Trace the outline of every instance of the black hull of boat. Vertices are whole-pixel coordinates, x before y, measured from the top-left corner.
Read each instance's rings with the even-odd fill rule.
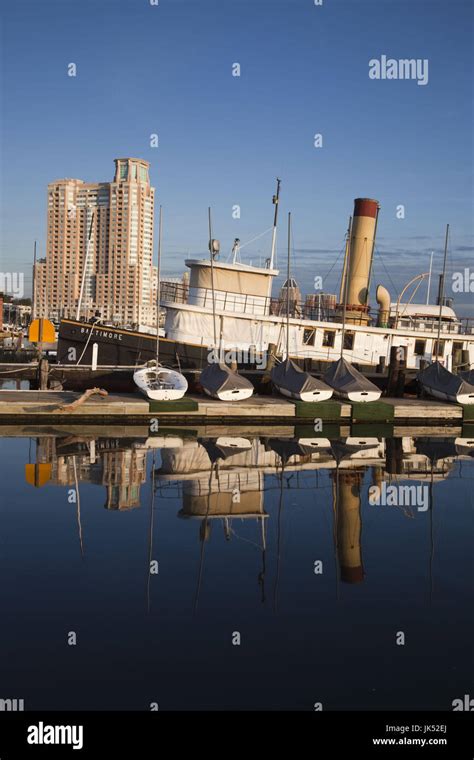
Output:
[[[62,320],[59,327],[57,359],[58,363],[64,365],[92,365],[92,348],[94,343],[98,343],[98,353],[97,362],[99,366],[130,367],[141,366],[156,356],[156,337],[142,332],[94,325],[70,320]],[[160,338],[160,361],[166,366],[179,369],[199,370],[207,365],[208,350],[206,346],[184,344],[164,338]]]
[[[133,376],[133,368],[144,364],[156,356],[156,337],[145,333],[119,328],[106,327],[73,320],[62,320],[59,327],[57,357],[58,364],[67,367],[72,367],[70,371],[61,372],[58,366],[55,371],[64,388],[75,390],[90,387],[95,384],[110,390],[130,391],[134,389]],[[160,338],[160,361],[166,366],[183,372],[190,383],[190,390],[193,390],[197,372],[208,366],[208,347]],[[238,370],[250,378],[259,394],[271,392],[271,382],[262,383],[262,367],[246,363],[238,364]],[[331,362],[298,358],[294,358],[295,363],[305,370],[311,372],[325,372]],[[384,387],[386,379],[381,375],[375,376],[375,367],[364,367],[364,374],[370,374],[372,380],[378,385]],[[98,343],[98,355],[97,362],[100,369],[93,372],[87,369],[92,363],[92,348],[94,343]],[[77,373],[72,370],[75,366],[79,367]],[[108,367],[121,368],[113,371]]]

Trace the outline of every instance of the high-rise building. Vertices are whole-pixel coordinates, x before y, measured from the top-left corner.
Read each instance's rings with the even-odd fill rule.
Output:
[[[75,317],[80,302],[80,317],[90,317],[98,310],[103,320],[125,325],[155,325],[156,304],[153,294],[154,285],[153,248],[154,192],[149,180],[149,162],[140,159],[120,158],[115,160],[115,176],[113,182],[87,183],[78,179],[62,179],[48,184],[47,239],[46,258],[37,262],[35,270],[35,315],[55,319],[62,317]]]

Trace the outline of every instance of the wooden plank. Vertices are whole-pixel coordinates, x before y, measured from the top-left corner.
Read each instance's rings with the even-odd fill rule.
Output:
[[[394,419],[412,419],[420,420],[425,419],[428,424],[430,420],[458,420],[462,419],[462,406],[455,404],[451,404],[429,399],[404,398],[385,398],[383,402],[394,406]]]
[[[302,424],[294,426],[294,438],[327,438],[331,440],[341,437],[341,426],[336,423],[325,423],[322,430],[317,432],[314,429],[314,425]]]
[[[466,438],[474,440],[474,423],[470,424],[464,424],[462,428],[461,435],[462,438]]]
[[[148,404],[148,411],[153,414],[163,412],[168,413],[191,412],[198,411],[198,404],[194,399],[183,397],[185,398],[169,401],[164,401],[150,400]]]
[[[295,409],[295,414],[298,419],[308,418],[326,420],[335,422],[341,418],[342,406],[341,402],[329,400],[328,401],[314,402],[293,401],[292,403]]]
[[[473,421],[474,423],[474,405],[465,405],[463,408],[463,418],[465,422]]]
[[[379,401],[371,401],[373,402],[365,403],[355,402],[351,404],[351,418],[353,422],[392,422],[394,418],[394,405]]]
[[[363,436],[381,438],[390,438],[394,436],[394,428],[393,423],[381,422],[354,422],[351,427],[351,435],[358,437]]]
[[[203,416],[210,417],[232,417],[237,418],[254,417],[279,417],[290,418],[295,416],[295,407],[292,403],[280,398],[263,396],[254,396],[247,400],[235,402],[224,402],[214,399],[199,400],[198,405],[199,411]]]

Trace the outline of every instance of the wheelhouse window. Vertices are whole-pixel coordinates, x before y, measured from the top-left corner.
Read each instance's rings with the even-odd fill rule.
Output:
[[[435,340],[433,343],[433,354],[434,358],[436,356],[443,357],[445,353],[445,341],[439,341],[439,348],[438,345],[438,341]]]
[[[426,341],[424,340],[417,340],[415,341],[414,354],[417,356],[424,356],[426,351]]]
[[[351,332],[345,332],[344,337],[344,343],[343,348],[346,350],[352,350],[354,346],[354,342],[355,334]]]
[[[323,334],[323,339],[322,343],[323,347],[333,348],[335,343],[335,331],[331,330],[325,330]]]
[[[316,332],[315,328],[305,328],[303,334],[303,344],[305,345],[309,345],[314,346],[315,340],[315,332]]]

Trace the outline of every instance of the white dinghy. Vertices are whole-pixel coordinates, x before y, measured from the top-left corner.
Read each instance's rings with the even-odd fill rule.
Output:
[[[213,398],[223,401],[239,401],[247,399],[253,395],[254,387],[250,381],[229,368],[228,366],[222,363],[212,363],[202,371],[199,381],[206,394]]]
[[[324,375],[324,382],[332,388],[336,396],[354,402],[370,402],[377,401],[381,396],[382,391],[366,377],[351,365],[348,361],[342,357],[336,362],[334,362]]]
[[[287,359],[272,369],[271,376],[271,380],[278,391],[284,396],[306,402],[311,402],[324,401],[330,399],[334,393],[333,389],[324,383],[301,369],[291,359]]]
[[[423,370],[417,375],[417,379],[420,386],[425,393],[437,399],[458,403],[462,405],[470,405],[474,404],[474,385],[465,380],[462,375],[455,375],[437,361],[436,361]]]
[[[152,400],[163,401],[180,400],[185,394],[188,388],[188,383],[186,379],[180,372],[161,366],[159,362],[159,337],[160,288],[161,251],[162,229],[162,209],[160,205],[159,216],[158,262],[157,273],[157,296],[156,309],[157,313],[156,336],[156,359],[148,362],[146,366],[136,369],[133,376],[134,382],[143,394]]]
[[[155,400],[176,400],[182,398],[188,389],[188,383],[184,376],[179,372],[151,363],[153,365],[141,368],[135,371],[133,377],[135,383],[142,393],[150,399]]]

